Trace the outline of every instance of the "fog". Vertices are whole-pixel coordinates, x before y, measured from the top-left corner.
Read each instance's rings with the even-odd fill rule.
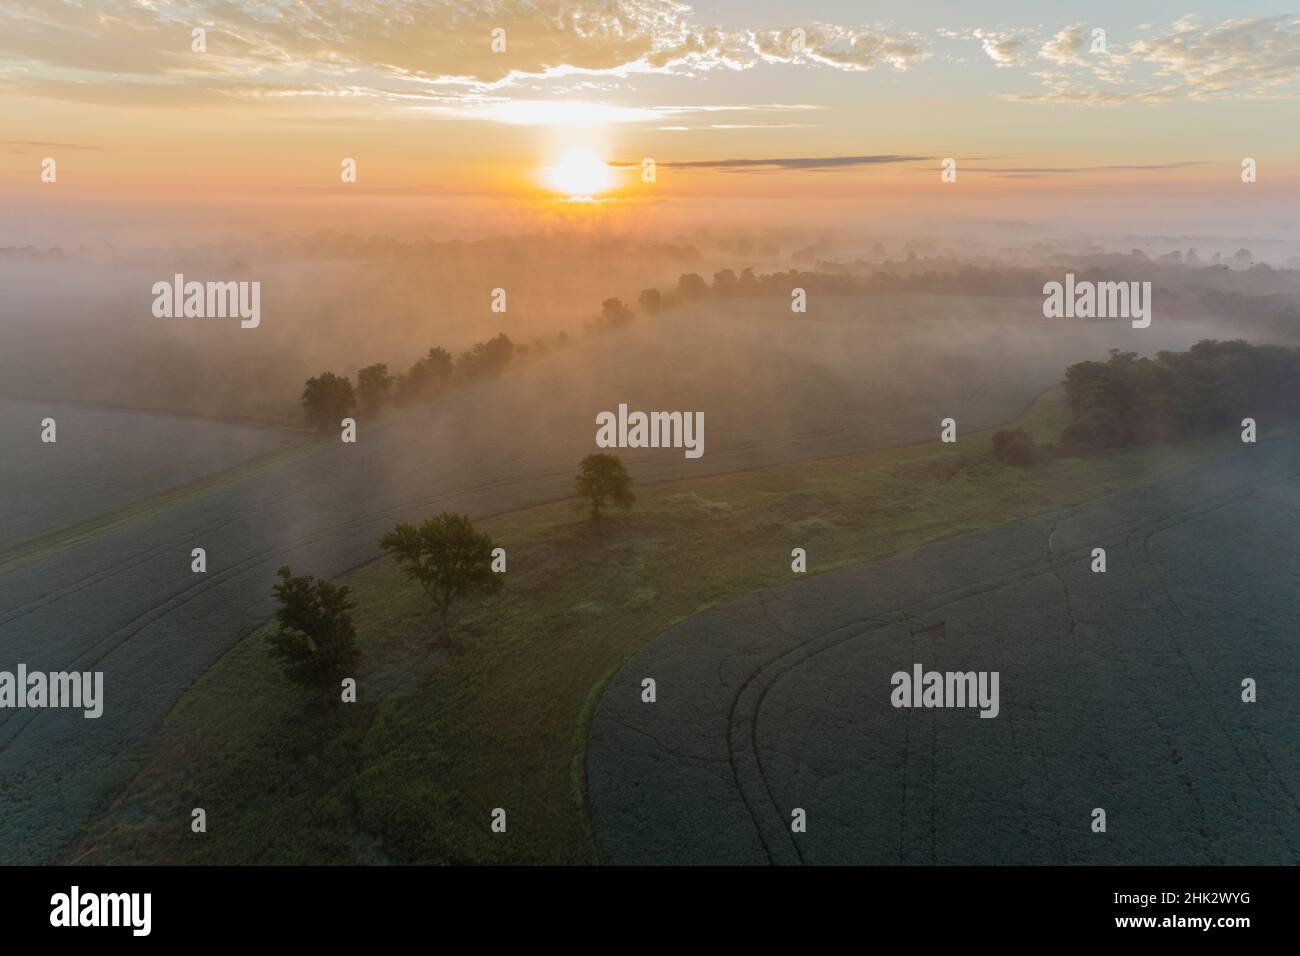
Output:
[[[0,550],[0,635],[11,658],[45,670],[103,670],[110,703],[98,721],[67,714],[0,716],[7,786],[0,805],[5,862],[50,861],[107,793],[124,756],[140,752],[172,705],[222,654],[271,615],[270,582],[280,564],[333,577],[378,556],[378,536],[398,521],[449,509],[477,517],[571,496],[577,462],[595,449],[596,415],[619,408],[697,412],[703,416],[703,456],[692,460],[679,448],[619,450],[636,481],[645,482],[784,464],[937,437],[942,419],[955,418],[959,437],[1013,418],[1075,363],[1116,348],[1148,354],[1214,337],[1290,342],[1295,337],[1298,274],[1276,258],[1198,243],[1196,261],[1174,239],[1026,239],[1010,227],[975,241],[763,226],[638,238],[634,231],[556,228],[465,239],[293,230],[221,244],[186,233],[0,249],[4,309],[0,377],[7,469],[0,483],[15,515],[29,515]],[[263,426],[249,440],[184,415],[300,426],[304,379],[327,370],[348,376],[377,361],[399,374],[435,345],[457,354],[502,332],[518,346],[497,374],[456,383],[431,399],[359,418],[356,445]],[[1152,283],[1153,321],[1044,319],[1042,286],[1066,275]],[[155,317],[152,287],[178,273],[188,280],[261,282],[260,325],[242,329],[238,318]],[[196,545],[207,550],[208,574],[191,574],[188,556]],[[59,419],[58,443],[40,443],[42,419]],[[505,289],[506,310],[492,312],[493,289]],[[795,287],[807,294],[806,311],[791,310]],[[659,290],[660,309],[641,304],[646,289]],[[139,502],[172,490],[164,505]],[[611,296],[631,307],[601,310]]]
[[[699,373],[767,406],[808,409],[802,390],[812,396],[870,381],[876,395],[901,394],[932,372],[953,370],[975,384],[993,342],[1002,356],[998,376],[1037,384],[1060,375],[1063,364],[1120,347],[1146,354],[1204,335],[1289,343],[1300,325],[1300,250],[1279,241],[1145,236],[1030,238],[1010,225],[992,226],[976,241],[963,233],[920,236],[836,228],[702,229],[647,241],[631,229],[607,222],[596,226],[536,230],[475,239],[396,238],[383,232],[285,231],[222,242],[186,232],[165,243],[153,232],[127,242],[0,247],[0,284],[4,288],[0,389],[4,397],[120,406],[220,418],[299,425],[298,402],[304,379],[326,370],[354,378],[358,368],[382,361],[398,375],[434,346],[456,353],[502,332],[519,347],[510,374],[542,357],[568,390],[634,373],[659,381],[669,369],[679,387]],[[1041,286],[1068,272],[1104,281],[1151,281],[1157,320],[1140,336],[1129,336],[1116,322],[1085,330],[1041,317]],[[152,313],[154,282],[171,282],[177,273],[188,281],[259,282],[261,324],[247,330],[230,318],[159,318]],[[676,297],[677,308],[654,314],[636,303],[644,288],[672,294],[684,272],[699,274],[707,284],[723,269],[756,276],[756,282]],[[614,330],[592,328],[605,298],[617,297],[637,311],[630,324]],[[788,296],[796,286],[809,292],[807,313],[791,313]],[[869,359],[882,354],[902,359],[873,370]],[[493,311],[496,289],[504,290],[504,311]],[[600,397],[602,408],[620,396]]]

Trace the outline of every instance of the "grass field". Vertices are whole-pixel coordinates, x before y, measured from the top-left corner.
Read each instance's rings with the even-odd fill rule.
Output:
[[[283,680],[265,652],[265,628],[240,642],[183,697],[162,726],[154,753],[64,858],[84,862],[290,863],[451,862],[589,863],[598,861],[583,809],[585,727],[603,686],[624,659],[675,622],[717,602],[791,581],[790,549],[807,548],[810,573],[874,560],[946,537],[992,527],[1117,490],[1158,481],[1219,455],[1236,435],[1160,448],[1122,451],[1089,459],[1053,460],[1031,470],[1001,466],[989,454],[991,432],[964,434],[956,445],[925,443],[773,468],[642,486],[635,510],[592,527],[571,501],[536,507],[480,522],[510,554],[506,588],[497,600],[461,609],[455,652],[433,651],[419,594],[388,561],[373,562],[344,577],[360,601],[355,615],[364,653],[357,704],[317,710]],[[1015,422],[1041,442],[1054,440],[1066,418],[1059,393],[1049,393]],[[509,814],[507,835],[490,833],[490,813],[499,806]],[[207,810],[208,833],[189,832],[193,807]]]

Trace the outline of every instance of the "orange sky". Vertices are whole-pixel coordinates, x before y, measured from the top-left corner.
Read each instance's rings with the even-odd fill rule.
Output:
[[[866,24],[851,2],[712,4],[695,7],[651,0],[533,5],[507,0],[484,13],[452,3],[314,4],[271,5],[123,2],[116,5],[13,3],[0,14],[0,189],[10,202],[231,204],[300,206],[338,217],[360,199],[404,213],[441,207],[473,221],[472,200],[553,221],[574,217],[643,218],[662,210],[705,218],[704,203],[730,211],[778,200],[840,219],[901,214],[1036,217],[1050,204],[1077,218],[1102,203],[1105,217],[1141,219],[1145,207],[1173,210],[1198,202],[1268,219],[1294,206],[1300,187],[1296,136],[1300,22],[1260,3],[1254,11],[1215,3],[1171,23],[1159,4],[1062,4],[1049,24],[1017,2],[976,11],[885,2],[889,21]],[[565,209],[544,171],[576,148],[615,165],[656,159],[656,182],[642,183],[638,167],[615,166],[605,203]],[[947,156],[958,162],[958,182],[941,183],[938,163]],[[1105,7],[1108,43],[1098,52],[1092,22]],[[1259,182],[1241,184],[1242,158],[1257,158]],[[340,182],[340,163],[356,159],[357,183]],[[57,161],[57,183],[41,183],[41,162]],[[492,48],[495,29],[504,30],[504,50]],[[194,50],[194,29],[203,29],[203,51]]]

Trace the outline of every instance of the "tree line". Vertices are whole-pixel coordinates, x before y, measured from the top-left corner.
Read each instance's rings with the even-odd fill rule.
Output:
[[[355,387],[349,378],[327,371],[306,381],[301,402],[308,424],[323,432],[337,427],[341,419],[357,411],[372,417],[392,405],[404,406],[434,400],[455,385],[497,375],[509,365],[516,352],[516,346],[506,334],[500,333],[493,338],[476,344],[455,358],[445,348],[433,347],[404,373],[391,374],[387,363],[375,363],[359,370]]]
[[[1266,416],[1300,417],[1300,349],[1273,345],[1255,345],[1242,340],[1202,340],[1185,352],[1159,351],[1153,359],[1112,348],[1106,361],[1085,361],[1069,366],[1063,383],[1070,419],[1054,445],[1035,447],[1031,437],[1022,430],[996,432],[993,439],[995,456],[1009,464],[1030,465],[1043,456],[1087,456],[1104,450],[1174,441],[1241,425],[1243,418]]]
[[[404,407],[434,401],[454,387],[500,374],[517,359],[532,353],[545,354],[552,348],[566,346],[572,340],[567,332],[560,332],[548,339],[534,339],[531,345],[515,343],[503,332],[454,356],[442,347],[432,347],[405,372],[392,373],[387,363],[375,363],[357,371],[355,386],[348,376],[326,371],[307,379],[300,401],[307,424],[322,433],[338,428],[340,420],[357,412],[371,418],[393,407]],[[616,296],[602,301],[600,313],[586,323],[585,330],[589,333],[609,331],[630,324],[636,312]]]

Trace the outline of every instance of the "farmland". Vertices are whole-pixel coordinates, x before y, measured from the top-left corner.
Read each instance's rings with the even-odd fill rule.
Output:
[[[0,400],[0,447],[6,448],[3,494],[0,498],[0,554],[18,543],[107,515],[130,505],[266,455],[281,452],[302,441],[301,436],[288,429],[235,425],[192,418],[51,403]],[[48,417],[55,421],[57,442],[41,444],[42,421]]]
[[[153,755],[73,847],[68,858],[98,862],[593,862],[601,857],[584,813],[586,728],[606,682],[630,655],[705,607],[790,580],[789,551],[794,544],[808,546],[812,573],[884,558],[963,531],[978,531],[1123,488],[1156,482],[1225,453],[1222,439],[1062,462],[1037,470],[1007,469],[991,460],[987,433],[954,447],[934,442],[787,466],[643,486],[635,512],[593,531],[568,501],[507,513],[480,523],[512,556],[507,587],[498,601],[467,608],[460,621],[461,650],[449,656],[429,647],[421,597],[388,561],[373,562],[343,577],[361,602],[356,614],[364,652],[357,707],[305,720],[302,698],[287,687],[267,658],[263,628],[222,657],[168,715]],[[608,763],[610,691],[600,705],[591,770],[596,822],[609,821],[609,781],[630,781],[639,768]],[[1041,438],[1055,434],[1064,419],[1058,398],[1048,397],[1018,422]],[[230,820],[197,841],[178,824],[200,800],[213,819]],[[510,810],[510,838],[492,839],[486,811],[498,805]],[[661,713],[671,714],[676,667],[661,670]],[[639,677],[639,668],[628,664],[614,686]]]
[[[616,863],[1051,864],[1295,864],[1300,857],[1296,811],[1300,777],[1293,736],[1300,719],[1294,590],[1300,564],[1300,445],[1276,435],[1275,440],[1172,479],[982,533],[935,543],[884,561],[842,569],[704,611],[678,624],[625,664],[609,685],[593,718],[587,762],[592,819],[604,858]],[[986,721],[965,710],[900,710],[890,706],[890,674],[914,665],[1001,673],[1001,717]],[[1246,677],[1271,690],[1255,704],[1240,698]],[[658,702],[641,702],[641,681],[656,678]],[[1107,550],[1106,573],[1091,570],[1095,547]],[[1104,835],[1089,828],[1098,807],[1108,814]],[[807,832],[791,832],[795,808],[806,813]]]
[[[371,697],[376,732],[404,733],[408,750],[379,744],[361,779],[380,797],[346,827],[376,835],[397,859],[462,859],[494,854],[457,822],[458,842],[442,845],[422,823],[401,839],[389,838],[421,801],[459,821],[539,746],[537,772],[515,783],[537,829],[505,858],[585,860],[592,847],[575,804],[574,744],[600,682],[625,655],[698,607],[778,583],[786,565],[754,557],[789,550],[789,534],[838,541],[814,553],[813,569],[858,562],[1095,494],[1110,483],[1152,480],[1195,454],[1179,450],[1152,464],[1140,456],[1028,476],[1009,476],[981,458],[933,460],[934,446],[899,447],[859,476],[807,463],[934,439],[941,418],[955,415],[963,438],[1018,415],[1073,359],[1096,355],[1128,326],[1078,325],[1045,328],[1035,300],[878,296],[824,300],[797,318],[778,302],[737,300],[674,310],[615,333],[592,336],[390,420],[361,422],[356,446],[330,441],[296,447],[109,523],[95,523],[54,547],[24,550],[0,572],[0,636],[8,659],[37,670],[98,669],[105,672],[105,714],[93,723],[60,713],[5,713],[0,720],[0,858],[9,863],[52,860],[145,769],[156,766],[159,730],[187,691],[231,694],[217,662],[264,660],[226,655],[270,618],[274,569],[288,562],[297,572],[336,577],[376,559],[378,536],[396,523],[448,509],[494,520],[512,559],[505,616],[468,622],[483,635],[501,634],[497,655],[536,659],[535,641],[553,642],[581,656],[555,691],[526,684],[548,716],[524,750],[438,741],[435,750],[427,727],[444,719],[473,721],[486,734],[495,715],[515,713],[520,688],[511,677],[494,678],[502,658],[467,655],[443,666],[413,645],[412,602],[383,563],[357,572],[388,607],[372,628],[377,685],[413,691],[389,702]],[[597,412],[619,405],[700,412],[707,422],[708,454],[694,461],[671,449],[628,449],[625,460],[641,485],[683,479],[704,484],[660,487],[612,537],[593,539],[568,502],[577,461],[593,448]],[[302,768],[247,748],[243,776],[265,798],[269,780],[302,787]],[[260,831],[241,800],[224,817],[242,821],[227,851],[213,838],[202,852],[231,859],[272,852],[273,842],[242,843]],[[425,761],[456,767],[456,788],[411,796],[406,770]],[[210,715],[186,737],[191,745],[262,705],[245,690],[233,715]],[[409,682],[426,672],[465,678],[442,689],[469,711],[446,711],[441,691],[415,693]],[[26,491],[26,507],[63,514],[53,483]],[[1167,321],[1151,345],[1194,339],[1201,330]],[[135,810],[153,838],[172,818],[156,808]],[[237,686],[287,693],[272,677],[243,674]],[[78,433],[60,428],[59,454],[80,454]],[[17,445],[25,461],[44,452],[33,433]],[[555,510],[506,519],[508,512],[550,501]],[[327,827],[299,841],[311,848],[341,831]],[[190,571],[194,547],[207,550],[207,573]],[[192,853],[158,838],[149,854]],[[762,481],[718,477],[764,469]],[[160,484],[176,488],[185,475],[167,476]],[[296,832],[276,816],[276,833]]]

